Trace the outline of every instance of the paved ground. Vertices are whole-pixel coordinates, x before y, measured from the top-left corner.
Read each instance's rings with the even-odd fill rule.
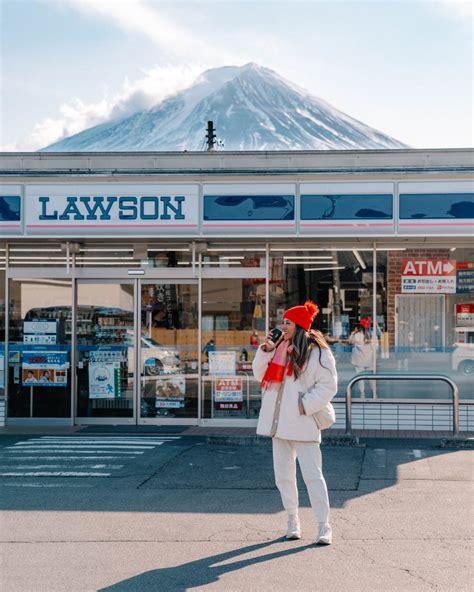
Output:
[[[354,447],[322,447],[330,495],[335,542],[331,547],[315,547],[313,516],[302,484],[300,494],[303,540],[289,543],[282,540],[286,520],[273,482],[270,446],[264,445],[247,446],[209,445],[200,437],[161,435],[105,435],[73,433],[66,435],[6,435],[0,436],[1,592],[108,591],[151,591],[220,590],[228,592],[251,591],[412,591],[439,590],[448,592],[468,590],[473,577],[473,466],[471,450],[445,450],[428,440],[367,440]]]

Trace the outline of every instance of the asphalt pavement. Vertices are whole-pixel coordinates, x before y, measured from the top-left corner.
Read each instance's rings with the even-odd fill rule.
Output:
[[[436,440],[363,440],[356,446],[323,446],[323,463],[329,489],[334,540],[332,547],[314,546],[315,524],[302,479],[298,473],[303,540],[284,542],[286,519],[273,479],[271,449],[266,443],[247,446],[206,443],[205,438],[176,435],[104,435],[79,433],[66,435],[4,435],[0,437],[0,547],[2,592],[159,591],[211,590],[231,592],[250,591],[414,591],[437,590],[445,592],[471,590],[474,573],[473,555],[473,450],[442,449]]]

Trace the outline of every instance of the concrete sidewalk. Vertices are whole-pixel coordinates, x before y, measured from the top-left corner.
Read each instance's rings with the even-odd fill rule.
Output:
[[[227,592],[276,592],[324,590],[328,592],[422,592],[426,591],[461,592],[470,590],[474,575],[473,554],[473,460],[471,450],[444,450],[431,440],[369,439],[363,446],[325,446],[323,452],[324,471],[328,483],[334,539],[332,547],[321,548],[314,545],[315,527],[313,515],[300,474],[300,500],[303,540],[288,542],[281,539],[287,523],[278,492],[274,486],[270,446],[239,446],[207,444],[204,437],[182,437],[128,461],[120,473],[107,478],[4,478],[0,484],[2,589],[9,592],[88,592],[94,590],[152,592],[183,592],[189,590],[207,590]],[[29,437],[3,436],[0,440],[5,446],[28,441]]]

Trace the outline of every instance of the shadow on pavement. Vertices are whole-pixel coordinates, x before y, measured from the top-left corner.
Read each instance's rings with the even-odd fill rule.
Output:
[[[302,552],[310,548],[317,549],[318,547],[313,544],[287,548],[274,552],[246,559],[239,559],[242,555],[260,550],[275,544],[288,544],[283,538],[273,540],[251,545],[168,568],[160,568],[146,572],[99,590],[99,592],[123,592],[135,590],[172,590],[176,592],[183,592],[190,589],[208,585],[218,581],[222,575],[250,566]],[[235,562],[221,564],[233,558],[237,558]]]

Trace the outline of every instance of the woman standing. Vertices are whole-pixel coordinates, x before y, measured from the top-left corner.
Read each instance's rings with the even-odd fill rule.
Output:
[[[351,363],[354,366],[357,373],[373,370],[373,353],[372,338],[369,333],[370,321],[368,318],[363,318],[349,336],[349,342],[352,346]],[[365,398],[365,381],[362,380],[357,383],[360,396],[361,399]]]
[[[283,314],[282,335],[275,344],[271,340],[271,333],[257,351],[253,364],[253,372],[256,379],[260,381],[263,389],[262,402],[256,434],[272,437],[275,481],[281,495],[283,505],[288,515],[287,539],[301,539],[301,533],[298,512],[298,493],[296,479],[296,457],[299,463],[317,522],[316,544],[330,545],[332,541],[332,533],[329,521],[329,503],[327,489],[322,470],[322,460],[320,448],[321,434],[313,415],[324,408],[337,392],[337,377],[334,358],[321,333],[310,329],[313,320],[320,309],[312,302],[307,300],[304,305],[291,308]]]

